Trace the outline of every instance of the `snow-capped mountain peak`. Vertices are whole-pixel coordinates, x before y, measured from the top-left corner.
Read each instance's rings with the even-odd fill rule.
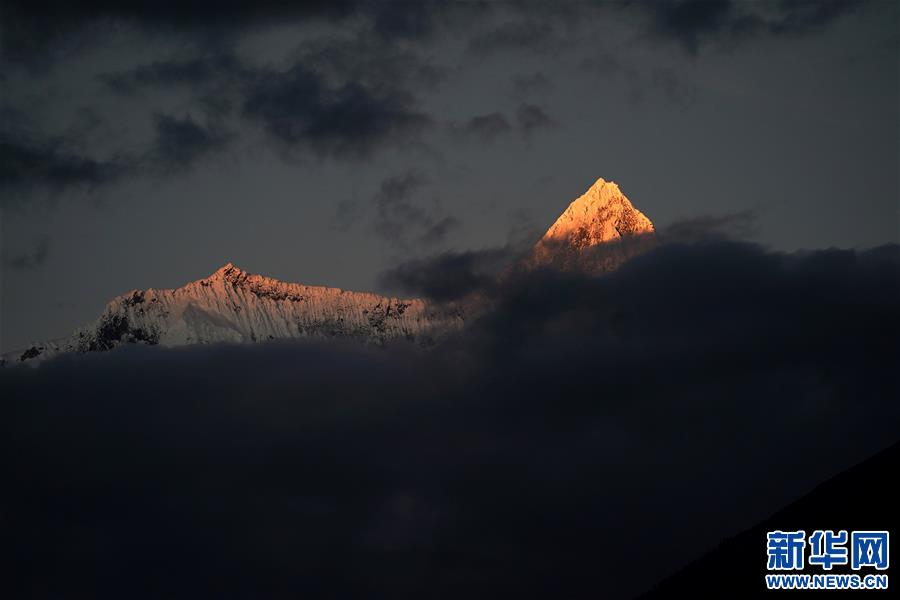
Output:
[[[542,242],[564,242],[568,245],[580,249],[602,243],[612,242],[627,236],[654,233],[654,227],[650,220],[632,205],[616,183],[600,178],[581,196],[572,202],[542,237]]]
[[[653,224],[646,216],[634,207],[616,183],[599,178],[584,194],[574,200],[569,205],[534,246],[526,261],[528,268],[547,266],[565,269],[576,268],[593,272],[607,272],[613,270],[631,257],[646,250],[657,243]]]
[[[380,345],[394,339],[409,339],[426,346],[463,325],[466,314],[484,309],[477,304],[443,305],[420,299],[401,299],[375,294],[285,282],[247,272],[228,262],[209,276],[174,289],[133,290],[110,301],[100,319],[62,339],[32,345],[29,349],[4,356],[0,363],[40,360],[60,353],[102,351],[131,342],[169,346],[223,342],[249,342],[289,338],[342,338]],[[592,272],[608,272],[656,243],[653,225],[648,218],[635,208],[616,185],[601,178],[569,205],[517,267],[527,269],[538,267],[577,268]]]
[[[239,275],[245,273],[243,270],[237,267],[232,263],[228,262],[213,273],[212,273],[208,279],[217,278],[225,278],[228,274],[235,273]]]
[[[175,346],[224,342],[253,342],[277,339],[304,338],[341,338],[379,345],[395,339],[409,339],[427,345],[463,324],[462,317],[454,308],[433,305],[421,299],[402,299],[370,293],[346,291],[336,288],[289,283],[246,272],[229,263],[209,276],[174,289],[133,290],[110,301],[99,319],[66,338],[34,345],[27,350],[3,357],[10,362],[47,358],[60,353],[102,351],[127,343]]]

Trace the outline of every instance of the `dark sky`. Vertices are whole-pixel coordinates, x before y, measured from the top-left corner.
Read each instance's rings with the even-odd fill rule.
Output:
[[[286,280],[356,289],[378,289],[379,274],[401,262],[445,251],[499,247],[540,232],[598,177],[611,178],[660,229],[682,220],[739,216],[745,233],[775,249],[873,246],[898,240],[898,5],[892,0],[805,2],[357,2],[222,2],[213,7],[195,0],[176,3],[91,1],[82,3],[13,0],[3,3],[0,144],[2,271],[0,349],[11,350],[34,340],[63,335],[97,316],[107,300],[132,288],[171,287],[205,276],[226,262]]]

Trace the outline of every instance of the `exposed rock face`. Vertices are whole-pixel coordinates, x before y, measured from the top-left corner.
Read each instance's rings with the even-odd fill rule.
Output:
[[[427,345],[443,334],[462,326],[462,316],[452,308],[433,306],[421,299],[400,299],[333,288],[298,285],[247,273],[229,263],[208,277],[176,289],[154,290],[136,290],[113,299],[96,322],[77,331],[70,337],[34,346],[17,355],[5,357],[9,362],[42,359],[63,352],[105,351],[126,343],[160,344],[166,346],[223,342],[249,342],[290,338],[341,338],[379,345],[394,339],[408,339]]]
[[[581,196],[573,201],[533,248],[525,263],[530,268],[548,266],[565,269],[583,269],[593,272],[610,272],[636,254],[643,252],[657,243],[655,232],[652,222],[632,205],[616,184],[600,178]]]
[[[474,316],[488,307],[474,300],[451,306],[437,304],[421,299],[398,299],[374,294],[288,283],[242,271],[229,263],[208,277],[176,289],[156,290],[135,290],[111,300],[99,320],[75,332],[72,336],[44,343],[1,357],[0,365],[9,362],[36,362],[60,353],[103,351],[130,343],[172,346],[226,342],[250,342],[289,338],[340,338],[381,345],[390,340],[407,339],[426,346],[464,325],[464,313]],[[527,269],[542,267],[586,270],[596,273],[610,272],[627,260],[657,243],[652,222],[634,207],[614,183],[599,179],[586,193],[571,203],[517,267]]]

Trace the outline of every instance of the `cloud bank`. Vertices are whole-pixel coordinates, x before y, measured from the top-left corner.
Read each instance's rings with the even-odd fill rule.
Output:
[[[886,446],[898,438],[897,376],[900,291],[900,247],[780,255],[746,243],[711,241],[705,244],[663,246],[601,279],[543,271],[512,280],[489,292],[494,306],[458,337],[427,353],[402,345],[378,352],[332,344],[199,347],[171,350],[138,346],[107,354],[60,358],[36,369],[5,369],[1,374],[0,473],[7,484],[0,501],[9,576],[1,582],[3,596],[121,598],[226,596],[238,598],[292,596],[394,598],[595,597],[602,579],[607,597],[630,597],[728,535],[748,526],[833,473]]]

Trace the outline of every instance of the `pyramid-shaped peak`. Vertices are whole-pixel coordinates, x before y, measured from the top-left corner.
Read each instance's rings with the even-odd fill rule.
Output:
[[[610,186],[618,190],[618,187],[616,183],[612,181],[608,181],[601,177],[597,179],[595,183],[588,190],[598,190],[605,187]]]
[[[608,200],[615,197],[624,197],[618,185],[612,181],[607,181],[600,177],[579,199],[595,199]]]
[[[654,226],[648,218],[631,204],[616,183],[600,178],[583,194],[571,202],[540,240],[536,242],[525,262],[527,267],[552,266],[565,269],[576,268],[596,272],[609,272],[633,255],[644,251],[655,244]],[[605,253],[587,252],[596,248],[608,247]]]
[[[566,240],[574,246],[581,247],[612,241],[624,236],[653,233],[653,226],[649,219],[636,209],[622,192],[616,183],[600,178],[581,196],[574,200],[544,235],[543,240]]]
[[[209,278],[221,278],[229,276],[241,275],[245,274],[245,272],[231,263],[232,262],[228,262],[213,273]]]

